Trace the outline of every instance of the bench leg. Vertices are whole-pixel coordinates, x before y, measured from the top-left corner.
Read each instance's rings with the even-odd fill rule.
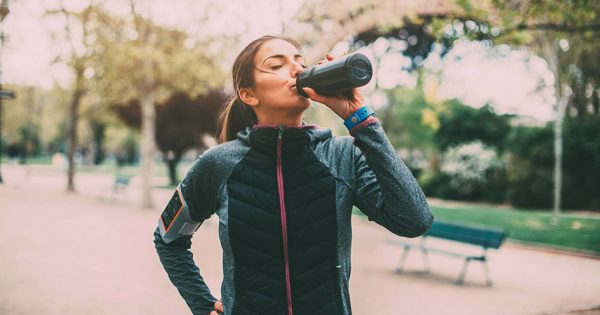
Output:
[[[118,193],[118,188],[119,190],[118,186],[114,185],[112,188],[110,198],[111,196],[111,201],[115,201],[117,197]]]
[[[422,251],[424,264],[425,272],[430,273],[431,271],[430,265],[428,257],[428,253],[427,249],[423,248]]]
[[[483,265],[486,281],[486,285],[488,286],[492,286],[493,285],[490,274],[489,269],[487,263],[487,261],[483,261],[482,263]]]
[[[466,258],[463,267],[459,276],[455,283],[458,285],[462,285],[464,282],[464,280],[469,262],[472,260],[468,258]]]
[[[404,246],[404,250],[400,260],[399,265],[396,269],[397,274],[398,273],[400,273],[403,271],[403,267],[407,257],[410,250],[410,246],[406,245]]]

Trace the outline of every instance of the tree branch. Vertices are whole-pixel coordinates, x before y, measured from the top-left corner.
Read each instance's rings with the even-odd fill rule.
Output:
[[[587,31],[600,31],[600,24],[575,25],[560,24],[546,23],[539,23],[537,24],[520,24],[513,28],[507,30],[504,32],[511,32],[515,30],[546,30],[559,31],[571,33],[577,33]]]

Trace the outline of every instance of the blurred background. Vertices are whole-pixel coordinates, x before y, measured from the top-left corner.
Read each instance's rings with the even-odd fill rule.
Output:
[[[393,270],[399,254],[398,248],[361,242],[361,237],[392,238],[356,213],[352,299],[357,315],[379,309],[379,314],[596,314],[600,308],[600,191],[600,1],[341,0],[333,1],[315,0],[202,0],[2,0],[0,7],[0,159],[0,314],[150,314],[167,311],[188,312],[154,255],[150,236],[163,206],[196,157],[216,143],[217,118],[232,90],[231,66],[240,49],[263,34],[282,34],[299,40],[310,65],[330,53],[337,57],[359,50],[371,59],[376,75],[363,90],[394,147],[423,187],[437,219],[503,229],[509,238],[490,267],[497,281],[493,288],[476,286],[456,287],[450,282],[457,268],[448,261],[438,278],[417,273],[395,276]],[[197,261],[217,297],[221,278],[217,225],[214,218],[199,230],[205,240],[193,246],[197,257],[211,256],[209,261]],[[321,104],[312,104],[304,120],[332,129],[335,135],[348,135],[341,119]],[[440,299],[426,307],[415,302],[429,298]]]

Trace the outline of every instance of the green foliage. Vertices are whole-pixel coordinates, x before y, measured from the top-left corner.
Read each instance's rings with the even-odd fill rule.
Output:
[[[131,164],[137,162],[139,159],[139,133],[119,122],[109,124],[105,134],[106,140],[104,143],[104,149],[111,153],[114,157],[118,165]]]
[[[479,141],[475,141],[450,148],[445,152],[443,161],[441,167],[441,171],[450,177],[450,186],[462,195],[469,195],[479,191],[483,191],[488,182],[487,174],[496,171],[502,171],[504,166],[494,149],[486,146]]]
[[[163,157],[169,168],[170,172],[171,184],[175,186],[178,181],[176,171],[177,164],[186,151],[193,148],[202,149],[208,148],[208,144],[204,143],[203,135],[215,136],[217,131],[217,120],[227,96],[221,90],[214,90],[204,95],[200,95],[194,99],[183,93],[176,93],[164,101],[154,104],[157,115],[156,120],[155,139],[159,150],[163,152]],[[139,129],[142,122],[140,102],[133,100],[125,104],[116,104],[112,108],[126,124],[133,128]]]
[[[391,142],[395,147],[413,149],[429,150],[435,147],[433,140],[436,124],[431,122],[426,119],[427,113],[434,113],[439,110],[436,106],[426,100],[423,90],[419,88],[415,89],[397,88],[392,90],[388,91],[389,103],[391,107],[385,109],[385,115],[383,118],[383,124]]]
[[[564,151],[564,162],[563,166],[564,172],[563,198],[564,206],[569,208],[588,209],[600,209],[600,116],[593,116],[583,120],[569,119],[565,120]]]
[[[3,101],[3,120],[2,131],[3,149],[8,145],[14,145],[27,150],[27,155],[35,155],[59,151],[63,148],[66,130],[65,123],[67,112],[67,105],[64,101],[68,96],[66,91],[58,87],[49,91],[36,87],[19,85],[8,85],[4,88],[15,90],[18,98],[8,101]]]
[[[419,181],[427,195],[447,199],[472,200],[484,200],[497,203],[508,202],[515,206],[522,207],[546,209],[552,206],[554,166],[554,131],[551,125],[545,127],[511,126],[511,116],[495,114],[488,105],[478,109],[461,104],[457,99],[440,104],[429,103],[421,89],[410,90],[398,88],[388,92],[393,106],[386,109],[387,116],[383,117],[384,127],[394,147],[426,153],[430,166],[425,169],[417,168]],[[563,179],[562,201],[564,207],[571,209],[600,209],[600,143],[598,136],[600,132],[600,119],[596,116],[586,116],[586,118],[576,117],[567,119],[564,130]],[[474,141],[480,141],[498,153],[498,163],[479,165],[484,151],[454,159],[458,169],[464,169],[458,173],[443,168],[452,160],[448,152]],[[410,153],[404,160],[414,169],[415,164]],[[481,175],[477,181],[472,181],[471,173]],[[435,119],[425,119],[430,113]]]
[[[448,147],[477,140],[495,148],[502,152],[505,140],[510,130],[510,122],[511,116],[507,115],[496,115],[492,106],[486,105],[478,109],[467,106],[456,100],[452,100],[447,103],[447,112],[440,116],[440,127],[435,134],[435,139],[438,146],[441,150],[446,150]]]
[[[185,153],[188,149],[206,147],[201,136],[205,134],[215,136],[217,129],[217,120],[226,98],[223,92],[218,90],[213,90],[205,95],[200,95],[193,99],[184,93],[175,93],[163,101],[155,104],[155,108],[157,112],[155,136],[158,149],[164,153],[171,151],[180,156]],[[140,129],[141,123],[141,110],[139,101],[133,100],[124,104],[114,104],[111,109],[118,115],[119,119],[130,127],[136,129]]]
[[[514,126],[508,137],[507,146],[510,152],[518,159],[527,160],[534,164],[535,166],[548,169],[553,167],[553,152],[554,148],[553,143],[553,131],[552,126],[548,125],[544,127]]]
[[[551,169],[541,167],[529,161],[522,161],[514,163],[509,176],[510,183],[508,193],[508,200],[513,206],[546,209],[550,208],[552,204],[553,188],[553,174]]]
[[[40,114],[41,108],[39,102],[41,98],[43,91],[38,88],[30,86],[25,86],[9,85],[2,88],[6,89],[15,90],[17,97],[13,100],[3,100],[2,113],[2,131],[1,138],[3,151],[11,157],[20,156],[23,160],[27,155],[38,154],[41,148],[40,129]]]
[[[505,142],[511,127],[510,125],[511,115],[498,115],[493,112],[492,107],[487,105],[477,109],[465,105],[456,99],[445,102],[444,110],[438,112],[439,128],[434,132],[433,142],[439,151],[443,153],[439,162],[435,163],[421,175],[420,180],[424,190],[428,195],[448,199],[473,200],[486,200],[492,202],[503,202],[506,197],[508,181],[505,164],[497,154],[502,154],[505,150]],[[474,151],[466,145],[475,143],[484,143],[487,147],[480,147]],[[458,155],[451,152],[459,153],[460,148],[468,150]]]
[[[219,55],[209,53],[210,42],[197,41],[194,45],[189,43],[190,36],[182,31],[164,28],[147,19],[135,16],[132,23],[104,12],[103,18],[97,20],[97,26],[94,30],[96,35],[94,72],[99,94],[109,104],[122,103],[134,99],[138,100],[150,92],[155,93],[158,101],[162,101],[175,92],[183,92],[193,97],[206,92],[211,88],[220,87],[224,84],[225,73],[221,70],[216,61]]]
[[[509,138],[508,144],[513,155],[512,161],[512,165],[509,176],[510,184],[508,191],[508,199],[511,204],[517,207],[539,208],[546,209],[552,207],[553,185],[553,154],[554,150],[553,141],[553,131],[550,125],[543,128],[535,127],[518,126],[513,129]]]
[[[440,169],[428,169],[419,177],[419,181],[425,193],[429,196],[445,199],[478,201],[483,200],[495,203],[505,202],[508,183],[506,167],[502,159],[495,155],[494,150],[489,148],[479,149],[473,152],[464,152],[475,145],[481,143],[475,142],[451,148],[444,154]]]
[[[507,144],[513,156],[510,171],[510,184],[508,194],[508,199],[513,205],[521,207],[548,208],[552,206],[553,180],[553,130],[550,125],[542,128],[521,126],[513,128]],[[597,137],[600,132],[600,117],[591,117],[584,120],[568,119],[565,124],[563,150],[563,181],[562,198],[563,206],[570,209],[600,209],[600,142]]]

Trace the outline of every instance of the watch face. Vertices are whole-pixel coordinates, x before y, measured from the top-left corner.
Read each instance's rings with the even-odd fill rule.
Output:
[[[163,223],[165,230],[169,230],[168,229],[180,210],[183,208],[183,202],[179,195],[179,191],[177,189],[167,205],[161,216],[161,219]]]
[[[354,123],[356,123],[358,119],[355,115],[354,117],[352,117],[351,121]]]

